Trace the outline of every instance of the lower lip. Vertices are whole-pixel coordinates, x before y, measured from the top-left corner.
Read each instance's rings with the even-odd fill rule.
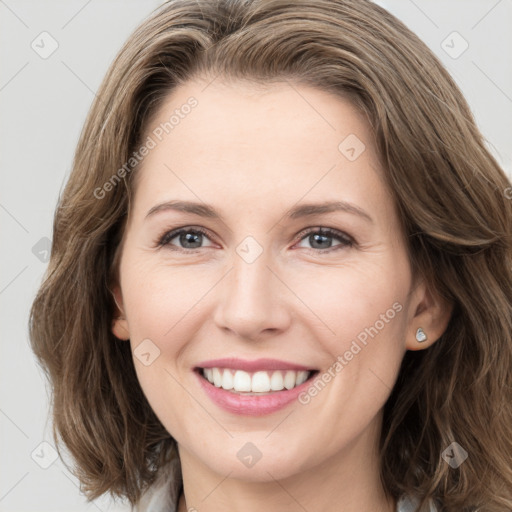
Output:
[[[202,376],[199,371],[194,371],[198,378],[201,386],[212,401],[224,410],[235,414],[253,416],[261,416],[273,413],[284,408],[292,402],[297,399],[299,394],[310,386],[314,378],[314,375],[300,385],[290,390],[279,391],[260,395],[248,395],[238,394],[215,386]]]

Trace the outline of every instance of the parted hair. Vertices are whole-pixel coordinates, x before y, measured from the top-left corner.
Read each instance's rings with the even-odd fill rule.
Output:
[[[413,271],[425,277],[430,287],[455,306],[444,334],[428,350],[406,351],[395,386],[385,405],[380,447],[381,479],[386,491],[396,498],[406,493],[421,497],[420,510],[432,498],[446,512],[476,511],[501,512],[512,510],[512,190],[510,181],[491,153],[460,90],[433,52],[397,18],[369,0],[171,0],[154,11],[130,36],[108,70],[88,114],[75,153],[71,174],[59,197],[53,224],[53,239],[49,265],[30,312],[30,344],[51,386],[53,434],[57,449],[62,442],[74,460],[73,470],[89,500],[108,492],[135,505],[163,467],[177,455],[176,442],[155,415],[138,382],[129,343],[116,339],[111,329],[116,309],[111,290],[118,276],[118,250],[129,211],[138,165],[122,173],[117,172],[142,144],[150,121],[172,89],[195,78],[251,81],[256,84],[284,81],[312,86],[350,100],[370,124],[387,184],[397,205]],[[452,468],[441,455],[455,441],[469,454],[459,468]],[[99,194],[115,175],[120,183]]]

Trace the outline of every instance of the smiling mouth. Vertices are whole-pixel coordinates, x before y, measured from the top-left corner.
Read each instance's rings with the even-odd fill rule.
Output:
[[[243,370],[227,368],[213,367],[211,368],[196,368],[195,371],[203,378],[216,387],[236,394],[251,395],[257,395],[277,393],[286,390],[290,390],[313,378],[318,372],[318,370],[299,371],[293,370],[264,370],[253,372],[247,372]]]

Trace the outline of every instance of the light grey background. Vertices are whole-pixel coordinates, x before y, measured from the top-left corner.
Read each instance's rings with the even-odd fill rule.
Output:
[[[29,308],[45,269],[45,248],[52,236],[52,218],[59,192],[69,172],[75,146],[88,109],[103,76],[121,45],[137,24],[162,2],[155,0],[86,0],[56,1],[0,0],[0,224],[1,228],[0,275],[1,354],[0,361],[0,511],[129,511],[128,505],[113,504],[107,496],[88,505],[76,481],[59,459],[53,461],[51,426],[48,417],[49,402],[45,382],[28,345],[27,322]],[[381,4],[400,18],[429,45],[445,64],[463,91],[492,152],[510,176],[512,169],[512,0],[378,0]],[[44,55],[54,44],[59,46],[50,56]]]

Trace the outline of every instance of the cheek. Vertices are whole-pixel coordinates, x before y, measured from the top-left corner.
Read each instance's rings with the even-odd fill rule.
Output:
[[[352,341],[358,339],[362,342],[378,338],[399,342],[404,327],[405,309],[405,302],[410,283],[406,265],[400,267],[401,258],[394,258],[384,262],[381,257],[380,261],[375,260],[364,265],[355,261],[339,267],[306,268],[294,278],[290,275],[289,280],[298,297],[302,298],[307,307],[303,318],[310,318],[308,322],[311,327],[314,322],[317,337],[325,346],[326,351],[335,356],[349,349]]]
[[[357,435],[369,424],[384,404],[390,393],[397,375],[405,351],[404,338],[406,318],[409,277],[405,267],[399,267],[401,259],[373,265],[345,267],[325,276],[318,275],[317,281],[304,280],[314,284],[308,296],[308,304],[321,320],[313,334],[315,342],[327,356],[325,367],[319,376],[322,381],[302,395],[300,402],[308,411],[311,422],[312,437],[325,435],[325,425],[336,425],[326,449],[338,449],[341,441]],[[341,435],[337,429],[341,426],[346,430]]]
[[[172,332],[180,329],[181,324],[190,324],[190,319],[194,314],[194,308],[198,306],[200,300],[214,284],[213,277],[206,271],[202,271],[198,268],[186,267],[179,268],[159,263],[158,265],[150,262],[132,262],[127,258],[122,288],[131,337],[135,340],[149,337],[159,343],[173,334]]]
[[[201,324],[197,319],[197,314],[200,310],[200,300],[212,285],[206,281],[206,273],[195,272],[192,267],[179,268],[132,260],[128,256],[124,262],[124,271],[122,283],[123,295],[129,325],[131,346],[137,378],[143,392],[155,413],[165,427],[176,439],[180,439],[190,422],[204,422],[204,411],[197,410],[197,405],[182,384],[183,380],[182,356],[188,343],[195,335],[195,331]],[[182,410],[188,410],[187,416],[182,414]]]

